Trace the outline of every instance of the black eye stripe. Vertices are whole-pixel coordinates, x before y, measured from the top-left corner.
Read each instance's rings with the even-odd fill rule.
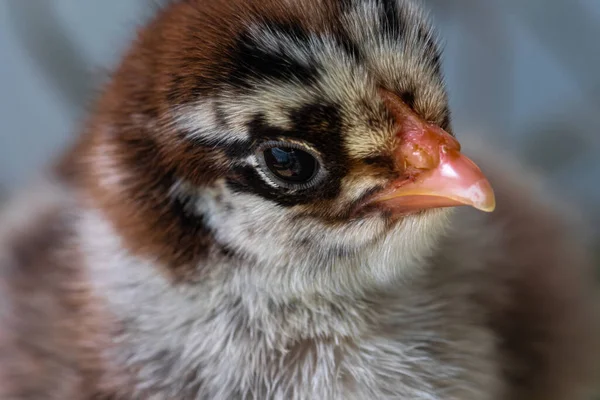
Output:
[[[291,129],[284,129],[268,124],[262,114],[257,114],[248,125],[248,130],[253,140],[257,142],[268,140],[279,140],[283,138],[296,139],[301,142],[307,143],[324,156],[328,154],[334,154],[344,155],[343,140],[342,134],[343,124],[338,105],[321,102],[315,102],[290,111],[288,117],[292,125]]]
[[[341,188],[341,179],[346,175],[349,168],[349,159],[344,148],[342,135],[343,127],[341,116],[337,105],[324,102],[316,102],[290,111],[289,116],[291,124],[290,129],[284,129],[268,124],[263,115],[257,114],[247,126],[253,143],[261,144],[269,141],[295,143],[306,143],[315,153],[319,160],[324,174],[321,181],[312,188],[301,190],[289,190],[271,185],[261,177],[257,168],[246,166],[236,167],[233,174],[228,180],[228,184],[234,191],[253,193],[273,201],[283,206],[290,206],[332,199],[339,195]],[[256,145],[251,147],[255,151],[259,150]]]

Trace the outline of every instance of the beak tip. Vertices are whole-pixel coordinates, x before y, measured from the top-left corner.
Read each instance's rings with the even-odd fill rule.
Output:
[[[496,207],[495,195],[493,190],[489,182],[485,179],[472,186],[472,190],[471,197],[472,201],[471,205],[475,208],[481,211],[490,213],[494,211]]]
[[[491,204],[486,204],[481,206],[475,207],[479,210],[488,213],[490,213],[494,211],[496,207],[495,201],[493,201],[489,203]]]
[[[474,202],[476,203],[472,205],[478,210],[489,213],[494,211],[496,208],[496,197],[493,190],[491,185],[485,180],[485,183],[479,187],[481,191],[479,192],[484,195],[480,197],[480,201]]]

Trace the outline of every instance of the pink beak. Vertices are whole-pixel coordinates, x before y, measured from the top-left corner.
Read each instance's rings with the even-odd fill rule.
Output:
[[[492,187],[476,164],[460,152],[460,145],[457,140],[438,126],[425,122],[410,109],[402,100],[392,93],[382,90],[381,95],[391,111],[396,117],[399,129],[397,134],[399,144],[394,154],[398,169],[403,172],[402,177],[396,180],[386,189],[378,194],[372,201],[383,204],[399,214],[409,213],[432,208],[449,207],[465,205],[471,206],[483,211],[490,212],[495,209],[495,199]]]

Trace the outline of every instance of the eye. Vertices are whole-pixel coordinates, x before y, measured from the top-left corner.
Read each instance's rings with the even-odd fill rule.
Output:
[[[279,147],[273,147],[263,151],[263,155],[266,165],[275,176],[281,179],[292,183],[309,181],[314,175],[317,169],[317,161],[312,155],[302,150],[293,148]]]
[[[314,183],[320,170],[320,164],[317,158],[307,149],[299,148],[300,146],[293,144],[274,142],[276,143],[268,143],[259,149],[258,159],[264,172],[277,184],[288,188],[305,188]]]

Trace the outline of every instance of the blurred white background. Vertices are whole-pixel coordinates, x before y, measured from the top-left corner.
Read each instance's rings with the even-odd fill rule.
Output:
[[[600,0],[423,0],[432,10],[446,44],[445,64],[457,136],[463,130],[475,130],[500,147],[516,154],[549,177],[551,186],[579,205],[600,238],[600,45]],[[0,0],[0,189],[6,193],[32,177],[77,133],[85,116],[85,111],[99,86],[113,67],[139,25],[152,15],[158,0]]]

